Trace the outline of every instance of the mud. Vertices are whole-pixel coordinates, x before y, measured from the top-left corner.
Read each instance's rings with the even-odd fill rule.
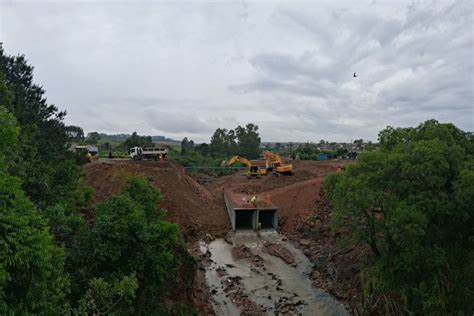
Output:
[[[255,310],[259,314],[306,314],[310,315],[339,313],[339,305],[327,294],[312,287],[311,283],[344,303],[348,303],[352,312],[355,302],[359,299],[361,291],[357,275],[364,263],[364,249],[340,249],[330,228],[331,208],[321,191],[325,175],[338,169],[345,163],[331,161],[325,162],[293,161],[295,175],[275,177],[271,175],[257,179],[250,179],[238,174],[198,182],[179,165],[172,161],[159,162],[149,161],[122,161],[93,162],[84,166],[85,182],[95,189],[94,202],[98,203],[121,189],[125,180],[119,174],[143,175],[162,191],[163,199],[159,206],[167,210],[167,219],[178,224],[186,240],[190,245],[197,240],[203,240],[207,246],[204,253],[191,251],[200,258],[193,285],[193,304],[200,315],[211,315],[213,308],[217,314],[231,315],[237,312],[251,315]],[[223,240],[231,229],[230,220],[224,205],[223,189],[231,191],[242,197],[258,194],[264,200],[278,207],[279,231],[293,241],[265,237],[263,241],[249,240],[245,234],[239,234]],[[94,212],[93,208],[86,213],[88,221],[94,222]]]
[[[206,268],[206,280],[210,290],[213,295],[212,302],[216,315],[349,315],[343,305],[324,292],[313,287],[309,277],[313,266],[306,256],[298,249],[275,232],[263,232],[260,239],[253,232],[238,232],[223,239],[217,239],[209,243],[202,242],[200,246],[203,253],[210,253],[209,259],[210,263]],[[275,256],[267,251],[269,246],[271,250],[277,244],[280,252],[288,252],[293,259],[292,265],[286,262],[279,255]],[[242,256],[234,254],[239,253],[243,250],[246,255]],[[236,253],[234,249],[240,249]]]

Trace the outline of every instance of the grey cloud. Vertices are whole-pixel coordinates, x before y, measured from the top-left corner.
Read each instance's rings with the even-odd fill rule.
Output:
[[[432,8],[429,2],[408,6],[406,12],[400,12],[396,18],[387,18],[364,12],[360,14],[348,10],[336,17],[335,32],[326,18],[315,19],[312,12],[282,9],[280,15],[287,16],[315,39],[321,41],[326,47],[315,47],[313,54],[326,57],[326,65],[319,65],[310,58],[303,58],[307,51],[302,52],[298,55],[266,54],[257,55],[250,59],[251,64],[257,72],[259,78],[254,81],[231,86],[232,91],[240,93],[259,93],[269,96],[276,93],[311,98],[324,98],[343,121],[353,117],[369,124],[371,120],[398,121],[397,117],[416,115],[460,122],[463,128],[472,130],[474,126],[474,88],[473,81],[474,61],[472,25],[474,25],[472,9],[466,0]],[[343,33],[349,34],[343,42],[338,35]],[[358,73],[357,80],[351,77],[353,71]],[[317,118],[317,113],[307,114],[311,117]],[[335,125],[344,131],[344,124]],[[464,119],[459,118],[461,112]]]
[[[151,109],[146,109],[143,113],[143,120],[147,122],[151,129],[152,129],[166,133],[187,133],[191,134],[196,133],[212,132],[213,128],[203,120],[198,118],[196,113],[190,112],[191,113],[174,111],[163,111]]]
[[[412,2],[408,1],[348,2],[323,1],[311,2],[234,2],[230,3],[150,2],[105,3],[85,2],[0,2],[0,37],[8,54],[24,53],[35,67],[35,80],[46,88],[49,101],[68,111],[67,123],[83,126],[87,131],[158,133],[177,138],[187,136],[199,141],[208,141],[211,133],[218,127],[233,128],[238,125],[253,122],[259,124],[263,140],[317,141],[322,138],[345,140],[352,138],[376,138],[377,131],[387,125],[406,126],[431,118],[455,123],[465,130],[474,130],[474,37],[473,33],[474,13],[471,1]],[[357,71],[358,78],[351,77]]]

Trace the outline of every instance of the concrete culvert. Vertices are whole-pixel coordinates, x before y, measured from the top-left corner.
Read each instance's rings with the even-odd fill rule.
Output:
[[[258,218],[258,222],[261,223],[261,228],[264,229],[276,229],[277,227],[277,214],[276,210],[259,210]]]
[[[254,229],[255,227],[255,219],[256,211],[252,210],[237,210],[239,211],[235,211],[235,218],[236,216],[235,225],[235,229]]]

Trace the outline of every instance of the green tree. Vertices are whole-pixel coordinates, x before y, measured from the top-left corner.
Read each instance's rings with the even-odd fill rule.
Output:
[[[85,142],[89,144],[97,144],[101,138],[101,135],[97,132],[91,132],[87,134],[87,138],[86,138]]]
[[[78,298],[90,287],[90,279],[101,279],[109,285],[128,276],[134,275],[138,283],[138,287],[134,293],[133,307],[136,313],[149,314],[155,309],[161,310],[169,288],[173,284],[179,262],[174,253],[180,246],[178,226],[166,222],[162,220],[163,212],[156,207],[161,199],[161,194],[144,177],[131,177],[127,181],[122,192],[97,205],[95,224],[91,230],[83,232],[82,245],[74,251],[71,264],[82,268],[73,278],[73,297]]]
[[[241,155],[247,158],[251,159],[255,159],[259,157],[260,153],[260,146],[261,140],[259,136],[258,130],[258,126],[250,123],[245,126],[246,127],[239,126],[235,129],[235,133],[238,141],[238,150]]]
[[[470,182],[473,178],[473,157],[469,150],[469,142],[464,133],[451,124],[441,124],[431,119],[416,128],[396,129],[389,127],[379,133],[380,149],[360,155],[359,163],[349,166],[345,172],[327,177],[325,187],[335,206],[334,227],[350,227],[351,241],[369,247],[374,255],[373,263],[362,274],[366,292],[377,302],[376,308],[384,309],[384,313],[395,314],[412,312],[418,314],[452,314],[456,312],[472,313],[474,306],[471,299],[474,294],[472,267],[474,263],[474,213],[472,207],[474,188]]]
[[[74,310],[75,314],[84,315],[129,315],[134,312],[133,304],[138,286],[138,282],[134,274],[130,276],[126,276],[119,280],[108,282],[101,278],[95,278],[89,281],[89,288],[84,296],[80,300],[78,309]]]
[[[128,150],[131,148],[136,146],[141,147],[152,147],[153,145],[152,137],[150,136],[141,136],[139,135],[135,132],[133,132],[132,135],[123,142],[122,146],[124,150]]]
[[[4,107],[0,105],[0,167],[0,313],[5,315],[14,314],[53,314],[65,309],[65,294],[68,287],[68,281],[63,272],[64,252],[54,245],[46,223],[38,211],[21,190],[20,180],[6,173],[4,164],[5,155],[9,155],[16,146],[18,141],[19,129],[16,124],[16,119]]]
[[[195,145],[193,140],[188,140],[188,138],[187,137],[183,138],[183,139],[181,143],[181,147],[182,151],[184,151],[189,148],[194,148]]]
[[[297,154],[300,160],[315,160],[317,155],[317,154],[321,152],[316,145],[308,143],[307,143],[302,146],[298,147],[294,152],[296,157]]]
[[[82,128],[78,126],[77,126],[69,125],[71,126],[66,126],[66,132],[69,138],[69,141],[72,142],[80,142],[84,141],[85,137],[84,136],[84,132]]]
[[[68,281],[63,272],[64,252],[54,246],[52,237],[49,233],[46,222],[21,190],[19,181],[13,177],[0,173],[0,310],[2,314],[55,314],[64,309],[65,301],[65,296],[68,289]]]
[[[4,158],[6,156],[15,151],[17,146],[18,141],[17,141],[19,133],[19,129],[15,118],[7,109],[7,108],[0,104],[0,126],[2,127],[0,130],[0,157]]]
[[[230,154],[229,145],[229,140],[228,133],[227,129],[224,129],[218,128],[214,133],[211,138],[211,139],[209,147],[209,151],[213,157],[222,157],[227,156]]]
[[[48,104],[44,95],[45,91],[33,82],[33,67],[28,64],[24,56],[9,56],[5,54],[2,46],[0,44],[0,99],[3,105],[14,115],[19,126],[19,137],[21,141],[18,145],[18,151],[8,153],[9,162],[8,169],[11,174],[20,178],[23,190],[34,203],[41,208],[53,205],[57,201],[61,188],[56,187],[64,184],[55,177],[59,174],[63,175],[69,171],[77,173],[71,165],[63,162],[74,159],[72,153],[67,151],[67,144],[70,139],[63,121],[66,113],[58,110],[56,106]]]

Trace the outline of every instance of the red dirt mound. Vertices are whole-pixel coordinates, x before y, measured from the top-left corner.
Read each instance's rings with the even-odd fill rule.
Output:
[[[337,171],[338,167],[343,167],[348,162],[326,161],[321,162],[311,161],[293,161],[294,175],[290,176],[275,176],[270,174],[259,179],[248,179],[240,174],[231,175],[218,178],[214,182],[207,185],[210,192],[214,193],[214,197],[218,205],[224,205],[223,195],[224,189],[228,192],[232,192],[238,195],[242,194],[250,197],[253,193],[259,196],[264,196],[272,204],[279,208],[279,226],[283,233],[293,232],[301,221],[307,220],[308,216],[314,212],[321,188],[325,177],[328,173]]]
[[[187,175],[182,167],[171,161],[162,162],[146,161],[117,161],[112,163],[98,162],[85,165],[83,169],[86,175],[86,183],[95,189],[94,201],[98,202],[119,191],[121,187],[120,176],[115,176],[121,172],[131,175],[144,175],[160,189],[163,195],[163,200],[159,207],[167,209],[167,219],[180,225],[185,236],[191,239],[210,233],[217,236],[221,236],[231,229],[228,216],[223,205],[217,204],[214,197],[191,177]]]
[[[294,231],[300,222],[307,220],[309,215],[313,213],[319,198],[319,194],[324,180],[322,177],[297,183],[284,187],[268,192],[271,198],[271,202],[278,207],[280,227],[284,233]]]
[[[231,175],[218,178],[204,186],[200,184],[185,172],[184,168],[172,161],[161,162],[149,161],[103,161],[85,165],[83,169],[86,174],[86,183],[95,189],[95,202],[101,201],[107,197],[119,191],[121,187],[120,177],[115,174],[122,172],[132,175],[143,175],[150,179],[163,193],[164,198],[160,206],[168,211],[167,216],[168,220],[178,223],[182,228],[184,235],[191,239],[203,236],[207,233],[218,236],[222,236],[231,229],[223,198],[224,189],[242,196],[248,196],[259,193],[260,201],[267,200],[274,205],[279,208],[280,226],[281,230],[286,233],[293,231],[300,221],[304,221],[314,210],[325,175],[345,164],[333,161],[324,162],[306,161],[293,161],[295,174],[291,176],[276,176],[270,175],[257,179],[248,179],[240,174]]]

